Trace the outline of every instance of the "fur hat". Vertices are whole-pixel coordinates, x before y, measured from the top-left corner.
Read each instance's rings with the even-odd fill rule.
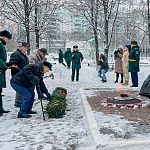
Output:
[[[2,36],[6,37],[10,39],[12,38],[12,35],[9,31],[5,30],[4,31],[0,31],[0,36]]]
[[[137,41],[131,41],[131,44],[136,45],[138,44]]]

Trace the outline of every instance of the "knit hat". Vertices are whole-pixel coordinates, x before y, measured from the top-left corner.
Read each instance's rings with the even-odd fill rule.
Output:
[[[5,30],[0,32],[0,36],[2,36],[6,37],[10,39],[12,38],[12,35],[9,31]]]
[[[46,61],[44,61],[43,64],[43,66],[47,66],[51,71],[52,69],[52,64],[50,62]]]
[[[131,44],[136,45],[138,44],[137,41],[131,41]]]

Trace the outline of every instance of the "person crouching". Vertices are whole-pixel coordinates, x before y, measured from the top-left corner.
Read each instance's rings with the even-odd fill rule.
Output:
[[[46,94],[48,92],[45,86],[44,82],[39,82],[41,78],[42,78],[45,73],[49,72],[50,68],[51,70],[51,65],[49,62],[45,61],[45,62],[38,64],[33,64],[25,66],[21,71],[14,76],[12,78],[10,82],[11,85],[14,90],[19,93],[22,97],[20,109],[18,113],[17,119],[18,118],[28,118],[32,116],[29,114],[36,114],[36,112],[31,110],[33,109],[32,108],[34,101],[35,94],[34,91],[35,86],[40,86],[40,89],[46,90],[45,91]],[[43,90],[42,92],[44,92]]]
[[[101,54],[99,58],[100,68],[99,72],[99,76],[102,80],[101,79],[102,83],[107,82],[105,72],[106,74],[109,68],[107,60],[105,56],[106,55]]]

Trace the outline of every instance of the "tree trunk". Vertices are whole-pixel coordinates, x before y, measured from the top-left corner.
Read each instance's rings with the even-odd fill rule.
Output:
[[[25,12],[25,27],[27,39],[28,47],[27,53],[29,56],[30,52],[30,35],[29,22],[29,9],[28,0],[24,0],[23,2],[25,9],[24,8]]]
[[[98,66],[99,63],[99,59],[98,61],[99,57],[99,47],[98,40],[97,27],[98,13],[98,0],[96,0],[96,3],[95,0],[91,0],[91,20],[93,27],[94,36],[95,44],[95,51],[96,63]]]
[[[147,12],[148,24],[148,31],[149,39],[149,43],[148,48],[150,48],[150,10],[149,6],[150,8],[149,4],[149,0],[147,0]]]
[[[30,53],[30,35],[29,26],[27,26],[26,29],[26,33],[28,46],[27,55],[31,54]]]
[[[95,52],[96,56],[96,63],[98,66],[99,62],[99,50],[98,37],[96,29],[92,29],[94,30],[94,34],[95,44],[95,50],[96,54]]]
[[[108,1],[103,0],[104,14],[105,23],[104,24],[104,32],[105,36],[104,49],[104,55],[108,58],[109,47],[108,46],[109,42],[108,44],[109,40],[108,42],[108,32],[109,34],[108,27]]]
[[[109,47],[108,46],[108,20],[106,18],[105,23],[105,37],[104,50],[104,55],[108,58]]]
[[[36,42],[36,47],[38,50],[39,46],[39,35],[38,22],[38,2],[37,1],[39,0],[35,0],[35,28]]]

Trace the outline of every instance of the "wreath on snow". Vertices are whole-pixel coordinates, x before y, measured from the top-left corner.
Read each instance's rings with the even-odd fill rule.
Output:
[[[61,118],[65,115],[65,111],[67,106],[66,99],[67,91],[66,89],[61,87],[57,87],[53,92],[51,96],[51,99],[47,105],[46,110],[47,113],[49,118]]]

